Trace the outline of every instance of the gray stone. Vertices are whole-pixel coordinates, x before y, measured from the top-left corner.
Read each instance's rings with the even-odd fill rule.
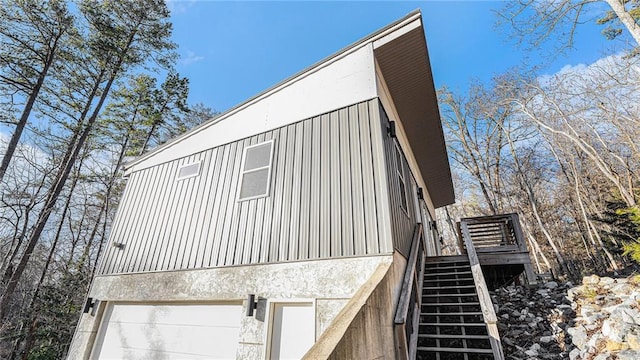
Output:
[[[534,351],[530,350],[526,350],[525,353],[529,358],[533,357],[538,355],[538,353]]]
[[[610,320],[608,319],[606,320],[604,320],[601,327],[601,332],[603,336],[607,337],[611,334],[612,330],[612,326],[613,327]]]
[[[542,289],[536,291],[537,294],[544,297],[548,297],[548,290]]]
[[[626,283],[620,283],[622,284],[617,284],[613,286],[612,285],[611,292],[614,294],[619,295],[617,296],[624,295],[629,295],[633,290],[634,286],[630,284]]]
[[[549,289],[554,289],[558,287],[558,283],[554,281],[546,282],[544,286]]]
[[[598,347],[599,341],[600,343],[604,336],[598,333],[596,333],[592,335],[587,342],[586,347],[588,349],[594,349]]]
[[[595,321],[591,323],[588,323],[585,325],[584,326],[587,331],[594,331],[599,328],[600,328],[601,324],[598,322]],[[597,318],[595,317],[594,317],[592,318]]]
[[[603,353],[602,353],[596,356],[593,360],[607,360],[609,358],[610,354],[607,352]]]
[[[640,359],[640,353],[639,351],[629,350],[623,350],[617,353],[617,359],[620,360],[636,360]]]
[[[546,344],[554,340],[554,337],[552,336],[541,336],[539,340],[540,342]]]
[[[583,277],[583,282],[582,280],[583,285],[587,285],[588,284],[593,285],[597,285],[600,281],[600,277],[596,275],[593,275],[589,276]]]
[[[635,333],[628,333],[626,336],[626,340],[628,345],[631,350],[640,351],[640,336]]]
[[[530,357],[533,357],[538,355],[541,348],[539,344],[535,343],[529,348],[529,349],[525,351],[525,354]]]
[[[611,319],[607,319],[603,321],[601,331],[602,335],[608,338],[609,340],[617,342],[625,342],[626,334],[631,331],[631,326],[625,322],[619,321],[615,321]]]
[[[605,286],[610,285],[615,283],[615,280],[609,277],[602,277],[601,279],[600,277],[599,284],[601,286]]]
[[[567,329],[569,330],[566,331],[571,335],[573,344],[581,350],[584,349],[587,342],[588,338],[586,331],[581,327],[575,327]]]
[[[626,305],[622,305],[611,313],[613,318],[615,313],[616,317],[619,316],[622,321],[626,323],[636,325],[640,325],[640,313],[637,309],[629,307]]]
[[[601,310],[600,306],[593,304],[586,304],[581,307],[580,312],[580,316],[584,318],[587,317],[593,316],[599,314]]]
[[[575,360],[579,359],[580,355],[581,355],[581,351],[580,350],[576,348],[577,349],[573,349],[569,354],[569,359],[571,360]]]

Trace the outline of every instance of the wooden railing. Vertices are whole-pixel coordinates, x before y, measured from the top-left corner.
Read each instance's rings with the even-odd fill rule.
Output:
[[[484,320],[487,325],[487,330],[490,337],[490,342],[495,360],[503,360],[504,356],[501,344],[499,333],[497,327],[497,318],[485,280],[482,271],[473,241],[470,234],[469,224],[463,219],[460,223],[461,238],[463,239],[464,243],[470,263],[476,289]]]
[[[415,359],[416,355],[420,313],[422,298],[421,294],[424,275],[424,264],[426,255],[422,224],[416,224],[412,239],[411,248],[404,275],[399,299],[394,321],[396,337],[398,346],[398,355],[407,359]]]
[[[460,226],[463,222],[467,225],[468,231],[476,252],[504,252],[527,251],[526,243],[521,231],[518,215],[514,213],[498,215],[478,217],[466,218],[461,219],[459,225],[459,232],[461,231]],[[461,234],[459,234],[460,245],[463,250],[467,246],[463,242]]]

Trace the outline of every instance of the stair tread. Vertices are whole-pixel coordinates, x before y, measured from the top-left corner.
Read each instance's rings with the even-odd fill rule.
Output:
[[[439,276],[458,275],[469,275],[473,273],[470,271],[465,271],[463,272],[457,272],[439,273],[436,272],[432,273],[425,273],[424,276]]]
[[[475,288],[475,285],[458,285],[454,286],[448,286],[430,287],[423,287],[423,290],[428,289],[428,290],[445,289],[449,289],[468,288]]]
[[[434,263],[455,262],[469,262],[469,259],[467,255],[450,255],[448,256],[430,256],[426,258],[426,263]]]
[[[426,297],[469,297],[473,296],[477,297],[477,293],[473,292],[475,293],[454,294],[424,294],[421,296]]]
[[[451,265],[451,263],[447,264],[447,266],[429,266],[429,264],[427,263],[425,263],[425,269],[430,270],[448,269],[463,268],[469,268],[471,267],[470,263],[455,265]]]
[[[493,354],[492,349],[467,348],[456,348],[434,347],[420,347],[421,346],[417,347],[418,352],[419,351],[442,352],[475,353]]]
[[[429,322],[420,322],[419,325],[422,326],[485,326],[487,325],[483,322],[463,323],[451,323],[435,322],[437,323]]]
[[[426,278],[425,277],[424,282],[445,282],[466,281],[472,281],[474,280],[472,276],[468,275],[465,276],[461,277],[450,278],[442,277],[434,277]]]
[[[445,334],[419,334],[418,337],[427,338],[449,339],[474,339],[472,340],[479,339],[490,339],[490,335],[465,335]]]
[[[482,312],[432,312],[434,313],[428,312],[421,312],[420,315],[428,316],[447,315],[445,316],[454,315],[482,315]]]
[[[438,307],[441,306],[476,306],[481,304],[478,302],[450,302],[448,303],[422,303],[422,306]]]
[[[466,284],[455,284],[460,286],[473,285],[473,284],[473,279],[442,279],[440,280],[428,280],[430,281],[425,280],[423,283],[427,285],[432,285],[442,283],[468,283]],[[470,281],[472,284],[468,284]],[[452,285],[446,285],[449,286],[454,286]]]

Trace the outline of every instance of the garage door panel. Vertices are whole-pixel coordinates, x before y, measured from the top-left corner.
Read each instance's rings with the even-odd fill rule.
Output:
[[[160,351],[150,351],[146,349],[120,349],[119,351],[104,355],[100,358],[108,359],[139,360],[199,360],[212,359],[210,356],[194,354]],[[234,354],[233,358],[235,358]]]
[[[180,351],[185,343],[190,342],[189,351],[198,354],[206,354],[212,343],[218,341],[217,339],[229,339],[233,333],[239,333],[238,327],[187,326],[162,324],[147,324],[113,323],[109,325],[114,327],[118,331],[112,331],[109,335],[114,336],[119,336],[123,338],[120,342],[127,345],[131,344],[140,349],[171,351]],[[239,336],[236,336],[234,341],[238,341]]]
[[[137,359],[141,358],[166,359],[235,359],[239,338],[239,329],[242,312],[241,305],[191,305],[187,304],[175,305],[148,305],[114,304],[105,315],[102,343],[99,353],[95,358],[104,359]]]
[[[239,316],[236,312],[228,311],[228,307],[238,306],[240,305],[204,305],[198,304],[170,305],[166,304],[158,305],[144,305],[116,304],[110,321],[115,322],[138,323],[154,323],[159,324],[163,323],[172,324],[179,320],[182,325],[206,325],[214,323],[231,326],[237,326],[239,320]]]

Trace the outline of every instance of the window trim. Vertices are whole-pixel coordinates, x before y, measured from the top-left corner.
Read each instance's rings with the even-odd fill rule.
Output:
[[[199,161],[196,161],[184,164],[178,167],[176,181],[179,181],[199,176],[201,172],[202,166],[202,160],[197,160]],[[198,168],[196,173],[184,176],[180,176],[180,171],[184,168],[190,166],[198,164]]]
[[[274,139],[269,140],[265,141],[252,145],[248,146],[243,149],[242,159],[240,169],[240,175],[238,185],[236,200],[238,202],[246,201],[261,198],[267,197],[270,195],[271,173],[272,175],[274,148]],[[242,198],[241,193],[244,176],[247,173],[255,172],[261,170],[268,169],[267,180],[267,185],[264,194],[248,197]],[[270,143],[270,150],[269,161],[268,166],[260,167],[248,170],[243,170],[246,162],[247,151],[252,148],[264,145]]]

